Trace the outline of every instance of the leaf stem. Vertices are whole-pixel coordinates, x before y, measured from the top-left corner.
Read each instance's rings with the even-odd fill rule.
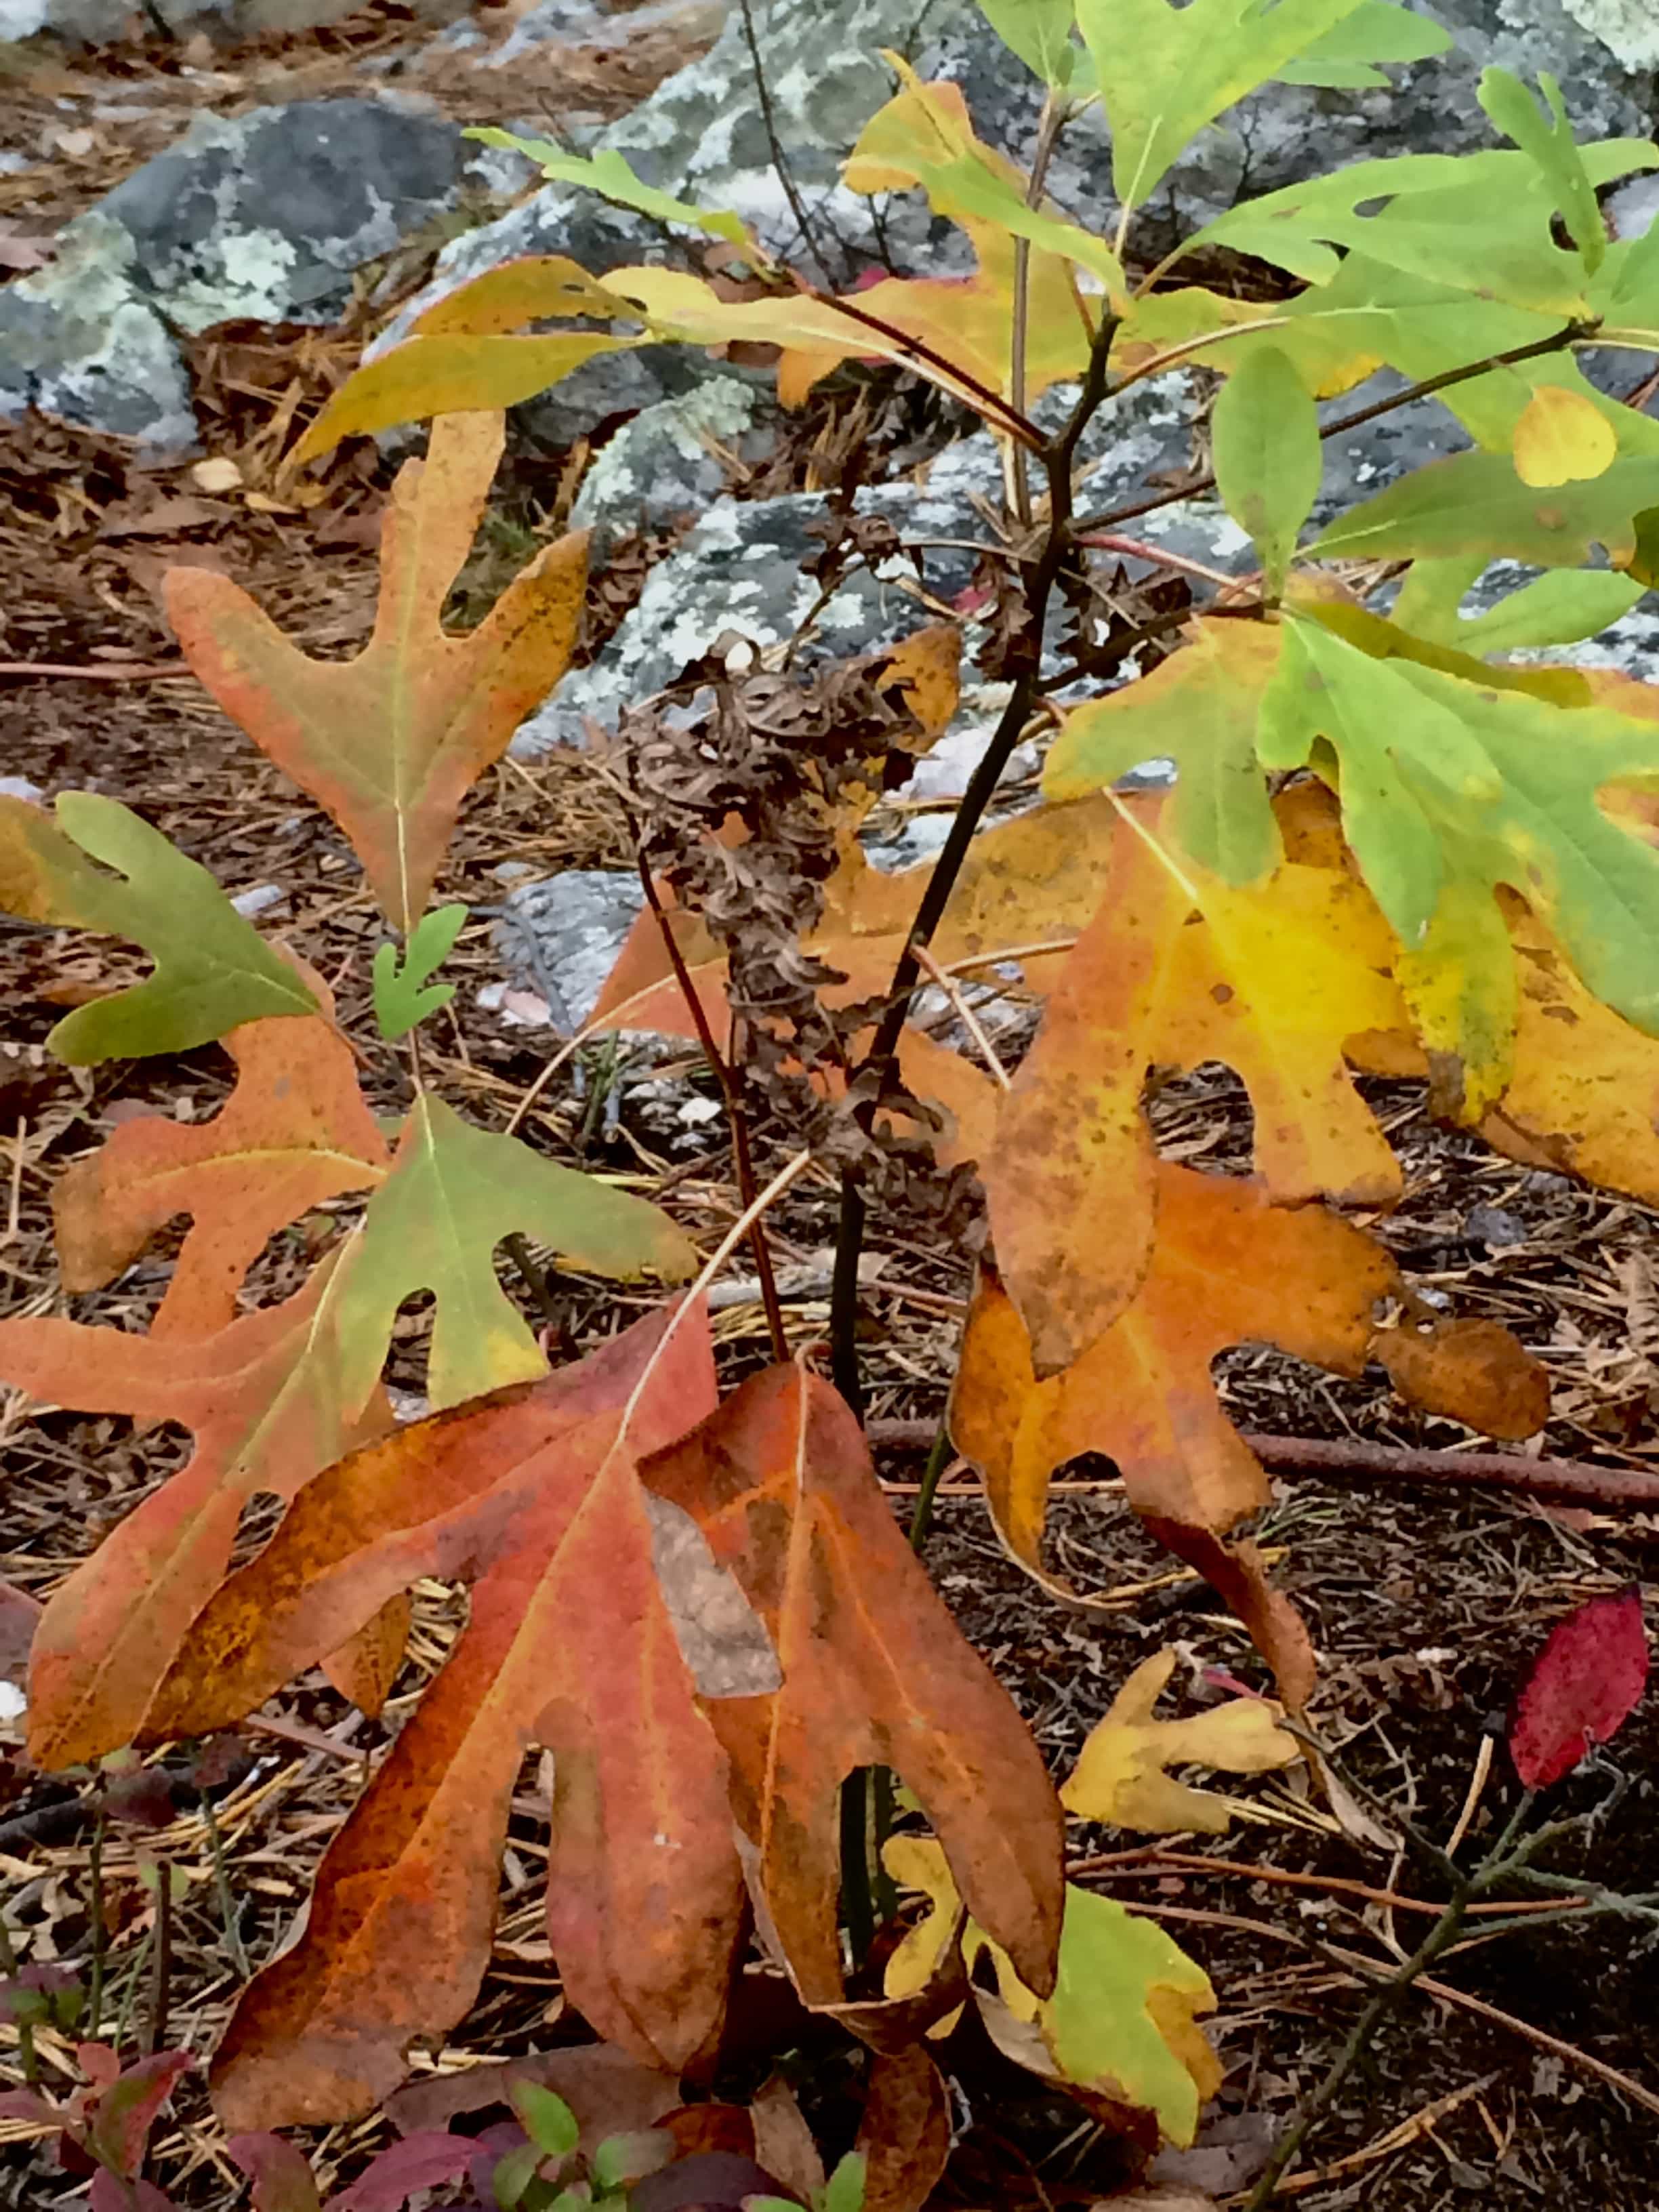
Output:
[[[740,1075],[721,1054],[659,893],[635,825],[631,821],[639,874],[645,896],[658,925],[663,945],[711,1073],[721,1093],[732,1135],[735,1174],[743,1209],[753,1206],[757,1190],[748,1123],[741,1093]],[[757,1214],[748,1234],[774,1358],[779,1364],[787,1364],[791,1355],[764,1221]]]
[[[942,1419],[923,1470],[908,1533],[908,1540],[913,1550],[920,1555],[930,1531],[936,1495],[952,1452],[947,1422]]]
[[[1535,340],[1425,379],[1378,401],[1319,427],[1320,440],[1328,441],[1417,400],[1498,369],[1569,348],[1592,333],[1595,325],[1575,320],[1546,338]],[[1216,486],[1213,472],[1201,475],[1182,488],[1082,520],[1077,526],[1079,531],[1113,530],[1122,523],[1197,496]]]
[[[1023,235],[1014,239],[1010,367],[1010,401],[1016,412],[1024,416],[1026,402],[1030,240]],[[1068,112],[1067,105],[1051,87],[1045,95],[1025,198],[1027,206],[1035,210],[1041,206],[1045,179]],[[1016,443],[1012,455],[1013,506],[1018,520],[1027,528],[1032,521],[1026,449]]]

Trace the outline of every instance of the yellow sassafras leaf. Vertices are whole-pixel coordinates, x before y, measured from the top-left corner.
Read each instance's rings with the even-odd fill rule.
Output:
[[[1109,1711],[1091,1734],[1060,1797],[1068,1813],[1136,1831],[1164,1833],[1190,1829],[1212,1833],[1225,1832],[1231,1818],[1224,1800],[1175,1781],[1166,1770],[1177,1765],[1196,1765],[1242,1774],[1262,1773],[1291,1764],[1301,1754],[1294,1738],[1277,1724],[1277,1709],[1263,1701],[1241,1697],[1182,1721],[1155,1720],[1152,1710],[1173,1673],[1176,1654],[1166,1650],[1145,1661],[1125,1682]]]
[[[1614,426],[1588,397],[1563,386],[1543,385],[1534,392],[1516,425],[1513,451],[1516,474],[1529,487],[1542,488],[1600,477],[1611,465],[1617,454],[1618,437]]]

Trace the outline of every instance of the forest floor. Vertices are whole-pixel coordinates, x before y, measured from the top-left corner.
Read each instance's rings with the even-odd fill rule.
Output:
[[[119,444],[35,422],[0,430],[0,775],[122,798],[239,894],[270,887],[261,921],[325,976],[347,1034],[372,1039],[368,972],[378,922],[342,842],[178,666],[156,592],[169,562],[201,561],[237,576],[308,650],[343,654],[367,634],[387,469],[363,447],[339,461],[307,508],[275,489],[276,454],[354,360],[362,331],[216,333],[197,360],[212,459],[235,464],[236,478],[138,470]],[[1659,2126],[1659,1963],[1618,1921],[1462,1944],[1385,2027],[1286,2191],[1309,2209],[1569,2206],[1652,2212]],[[1466,1809],[1485,1735],[1508,1705],[1523,1657],[1582,1599],[1653,1578],[1659,1518],[1551,1509],[1472,1489],[1297,1480],[1283,1481],[1261,1532],[1322,1653],[1317,1723],[1358,1784],[1443,1840]],[[1274,1779],[1236,1788],[1233,1833],[1134,1849],[1108,1831],[1074,1832],[1078,1875],[1164,1921],[1216,1982],[1224,2087],[1198,2148],[1160,2161],[1158,2177],[1226,2203],[1340,2042],[1372,1982],[1421,1936],[1435,1877],[1300,1788]],[[1511,1328],[1550,1369],[1553,1419],[1532,1450],[1612,1468],[1659,1468],[1659,1243],[1647,1208],[1502,1159],[1429,1121],[1416,1085],[1367,1084],[1407,1167],[1403,1202],[1373,1227],[1416,1284]],[[239,1989],[214,1863],[219,1847],[249,1957],[268,1958],[370,1765],[441,1664],[462,1615],[453,1589],[422,1584],[406,1668],[380,1722],[366,1722],[316,1674],[272,1701],[212,1814],[180,1783],[164,1826],[103,1837],[110,2002],[133,2036],[153,2027],[157,1988],[138,1972],[155,1911],[141,1855],[182,1870],[164,2001],[170,2039],[205,2055]],[[964,1471],[947,1474],[926,1561],[963,1628],[1019,1701],[1054,1765],[1064,1769],[1134,1662],[1171,1643],[1183,1659],[1172,1696],[1216,1668],[1260,1679],[1240,1627],[1142,1534],[1109,1465],[1082,1463],[1059,1488],[1052,1559],[1095,1604],[1061,1605],[1005,1559]],[[229,1091],[221,1051],[71,1072],[40,1049],[64,1004],[136,970],[136,955],[0,923],[0,1316],[57,1310],[126,1328],[144,1326],[167,1277],[166,1239],[108,1291],[63,1301],[52,1258],[49,1193],[56,1174],[138,1110],[202,1121]],[[545,1034],[514,1027],[477,993],[498,976],[489,920],[505,867],[632,866],[626,823],[605,787],[578,757],[493,769],[468,802],[437,896],[474,908],[455,961],[462,985],[428,1060],[428,1081],[485,1127],[505,1127],[545,1065]],[[0,1576],[41,1598],[182,1455],[179,1431],[0,1402]],[[738,1210],[728,1151],[672,1103],[714,1088],[690,1053],[629,1071],[611,1115],[590,1111],[603,1070],[537,1097],[520,1131],[551,1156],[625,1176],[708,1246]],[[942,1413],[972,1267],[960,1244],[911,1223],[873,1232],[865,1356],[873,1419],[935,1420]],[[85,1956],[94,1828],[85,1778],[34,1773],[0,1726],[0,1889],[36,1963]],[[520,1790],[490,1976],[464,2029],[415,2063],[429,2072],[558,2039],[562,1999],[540,1924],[535,1869],[546,1847],[532,1765]],[[1252,1346],[1217,1362],[1224,1405],[1242,1426],[1285,1434],[1454,1449],[1479,1440],[1401,1407],[1381,1377],[1348,1383]],[[1107,2179],[1101,2147],[998,2108],[971,2112],[939,2203],[1035,2208],[1089,2201]],[[1570,1805],[1595,1802],[1614,1767],[1631,1786],[1603,1823],[1553,1863],[1631,1892],[1659,1890],[1659,1700],[1649,1698],[1605,1760],[1563,1791]],[[1225,1072],[1209,1068],[1160,1094],[1164,1144],[1224,1170],[1248,1156],[1249,1109]],[[240,2200],[198,2080],[157,2133],[155,2177],[185,2204],[219,2212]],[[568,483],[521,464],[478,548],[470,588],[484,597],[562,518]],[[835,1235],[829,1171],[790,1193],[775,1228],[784,1266],[820,1262]],[[0,2203],[68,2204],[79,2190],[0,2124]],[[561,1277],[555,1289],[559,1341],[578,1351],[630,1296]],[[767,1356],[757,1304],[716,1316],[722,1370],[735,1378]],[[653,548],[636,544],[592,587],[594,636],[619,618]],[[349,2176],[386,2130],[379,2119],[313,2138],[321,2177]],[[1475,1840],[1499,1827],[1516,1788],[1500,1750],[1470,1818]],[[252,1286],[264,1299],[294,1286],[307,1255],[293,1237],[269,1249]],[[877,1458],[902,1514],[913,1498],[922,1451],[890,1443]],[[424,1321],[399,1321],[392,1382],[418,1390]],[[796,1344],[823,1337],[823,1301],[788,1307]],[[761,1127],[759,1171],[785,1157],[789,1133]],[[15,2035],[0,2027],[0,2082],[17,2081]],[[377,1109],[405,1104],[389,1067]]]

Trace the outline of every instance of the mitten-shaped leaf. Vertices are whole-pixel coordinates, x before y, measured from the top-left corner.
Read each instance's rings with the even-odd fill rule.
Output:
[[[1231,1823],[1226,1801],[1176,1781],[1168,1770],[1181,1765],[1249,1775],[1280,1769],[1303,1756],[1295,1738],[1278,1725],[1277,1708],[1257,1698],[1235,1696],[1183,1720],[1155,1719],[1154,1706],[1174,1672],[1177,1655],[1171,1650],[1155,1654],[1131,1672],[1106,1716],[1092,1729],[1061,1791],[1062,1804],[1075,1816],[1139,1832],[1164,1834],[1186,1830],[1224,1834]]]
[[[648,1486],[694,1516],[720,1564],[731,1570],[772,1638],[784,1680],[771,1694],[707,1698],[704,1707],[731,1759],[741,1822],[757,1853],[759,1892],[806,2001],[836,2002],[842,1988],[835,1905],[840,1881],[837,1811],[841,1780],[861,1765],[890,1765],[927,1809],[972,1910],[1035,1989],[1051,1989],[1060,1911],[1060,1814],[1041,1758],[1013,1705],[959,1633],[890,1515],[855,1418],[829,1385],[799,1368],[776,1366],[749,1380],[710,1420],[642,1469]]]
[[[678,1278],[692,1273],[696,1263],[690,1243],[660,1209],[600,1179],[550,1162],[517,1140],[474,1127],[437,1097],[423,1094],[410,1114],[392,1170],[369,1202],[344,1291],[342,1328],[358,1358],[349,1366],[343,1384],[349,1406],[362,1404],[378,1380],[383,1351],[399,1304],[420,1290],[431,1291],[435,1302],[427,1393],[440,1409],[495,1387],[542,1375],[546,1364],[528,1325],[495,1276],[493,1250],[509,1234],[521,1231],[550,1246],[563,1262],[608,1276]]]
[[[167,611],[195,672],[273,761],[332,816],[352,843],[386,916],[406,935],[419,921],[465,793],[563,673],[580,623],[586,542],[578,534],[550,545],[509,586],[477,629],[450,635],[439,626],[445,599],[472,544],[504,440],[501,417],[480,413],[441,417],[434,425],[427,459],[405,464],[395,483],[382,535],[380,599],[371,642],[352,661],[314,661],[290,642],[236,584],[204,568],[175,568],[167,575]]]
[[[154,978],[77,1009],[56,1025],[47,1040],[52,1050],[71,1064],[189,1050],[260,1017],[313,1015],[319,1001],[295,969],[239,915],[214,878],[125,805],[90,793],[65,793],[57,801],[58,823],[22,799],[0,796],[0,913],[128,938],[140,944],[157,963]],[[92,866],[88,854],[118,874]]]
[[[741,1893],[720,1748],[701,1715],[653,1565],[653,1529],[635,1464],[714,1407],[713,1355],[702,1307],[649,1317],[578,1364],[406,1428],[331,1469],[300,1497],[266,1549],[213,1600],[153,1707],[148,1735],[198,1733],[253,1707],[422,1577],[464,1577],[472,1586],[469,1625],[323,1862],[304,1937],[252,1984],[220,2045],[215,2094],[229,2125],[274,2125],[355,2116],[396,2086],[410,2038],[453,2025],[472,2002],[488,1957],[508,1807],[526,1747],[551,1749],[556,1773],[547,1892],[550,1940],[570,1999],[605,2037],[652,2065],[677,2069],[702,2045],[721,2014]]]

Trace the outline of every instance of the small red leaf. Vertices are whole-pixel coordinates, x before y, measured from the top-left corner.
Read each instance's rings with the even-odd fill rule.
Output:
[[[476,2143],[468,2137],[428,2130],[408,2136],[381,2153],[351,2187],[332,2201],[329,2212],[399,2212],[411,2193],[465,2177]]]
[[[1528,1788],[1546,1788],[1579,1765],[1593,1745],[1608,1741],[1639,1701],[1645,1686],[1649,1661],[1639,1590],[1634,1586],[1618,1595],[1594,1598],[1556,1626],[1516,1697],[1509,1729],[1509,1745],[1516,1771]]]

